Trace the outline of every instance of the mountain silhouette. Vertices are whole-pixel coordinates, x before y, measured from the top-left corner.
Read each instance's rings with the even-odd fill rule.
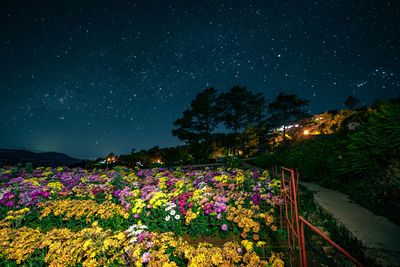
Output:
[[[22,166],[31,161],[34,167],[43,166],[53,166],[51,167],[60,166],[67,166],[73,164],[79,163],[82,161],[81,159],[73,158],[63,153],[53,152],[46,152],[38,153],[26,150],[8,149],[4,149],[0,148],[0,166],[12,166],[16,165],[21,162]]]

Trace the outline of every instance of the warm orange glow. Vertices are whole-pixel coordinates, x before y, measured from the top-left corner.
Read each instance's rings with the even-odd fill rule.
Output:
[[[161,164],[163,164],[163,161],[160,159],[156,159],[152,162],[154,163]]]
[[[115,162],[116,160],[116,158],[112,157],[110,157],[105,160],[108,162]]]
[[[309,131],[308,130],[304,130],[304,135],[308,135],[309,133]]]

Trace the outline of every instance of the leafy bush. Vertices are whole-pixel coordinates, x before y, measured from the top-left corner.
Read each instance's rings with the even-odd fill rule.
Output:
[[[261,167],[284,166],[291,168],[298,168],[303,181],[314,181],[325,186],[332,187],[345,192],[358,202],[374,210],[378,213],[382,213],[396,221],[400,222],[400,209],[400,205],[397,200],[400,199],[400,173],[399,169],[400,149],[400,102],[380,102],[371,109],[358,111],[343,122],[342,127],[336,135],[320,135],[293,144],[289,146],[281,146],[273,152],[257,157],[256,164]]]

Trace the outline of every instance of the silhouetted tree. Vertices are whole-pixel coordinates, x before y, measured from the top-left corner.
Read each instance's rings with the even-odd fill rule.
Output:
[[[354,96],[350,96],[346,99],[345,104],[345,105],[351,109],[352,110],[354,110],[358,103],[359,103],[359,99],[352,97]]]
[[[207,88],[202,92],[198,93],[195,98],[191,103],[191,109],[188,109],[183,112],[183,117],[174,122],[174,126],[179,128],[172,130],[173,135],[189,144],[195,149],[199,149],[202,153],[203,159],[207,159],[209,154],[209,145],[211,141],[212,134],[217,124],[218,110],[216,106],[217,92],[215,88]]]
[[[233,149],[236,155],[237,138],[240,138],[239,133],[244,129],[251,125],[255,124],[263,118],[263,114],[265,107],[265,100],[261,93],[255,94],[251,92],[247,91],[246,87],[234,86],[236,87],[231,88],[229,92],[221,94],[217,100],[218,106],[221,113],[220,120],[225,124],[226,128],[233,130],[234,140]]]
[[[272,125],[283,125],[283,140],[286,141],[286,130],[287,124],[292,123],[297,120],[309,116],[307,112],[302,108],[307,107],[310,101],[299,98],[297,94],[289,95],[285,95],[283,92],[279,93],[274,102],[273,102],[268,105],[268,110],[272,117],[270,118]]]

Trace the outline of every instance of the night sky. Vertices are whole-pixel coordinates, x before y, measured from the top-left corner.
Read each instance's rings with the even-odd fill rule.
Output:
[[[208,87],[214,87],[220,92],[225,92],[235,85],[246,86],[250,91],[263,93],[271,101],[281,91],[311,100],[310,113],[320,113],[334,108],[343,109],[346,98],[351,95],[361,100],[361,105],[370,104],[379,98],[388,99],[400,96],[399,58],[400,44],[400,13],[395,1],[323,1],[224,1],[212,0],[170,1],[164,0],[150,1],[84,1],[30,1],[1,0],[0,8],[0,147],[61,152],[80,158],[104,156],[111,152],[124,154],[155,146],[166,147],[183,143],[171,135],[172,124],[184,111],[198,92]]]

